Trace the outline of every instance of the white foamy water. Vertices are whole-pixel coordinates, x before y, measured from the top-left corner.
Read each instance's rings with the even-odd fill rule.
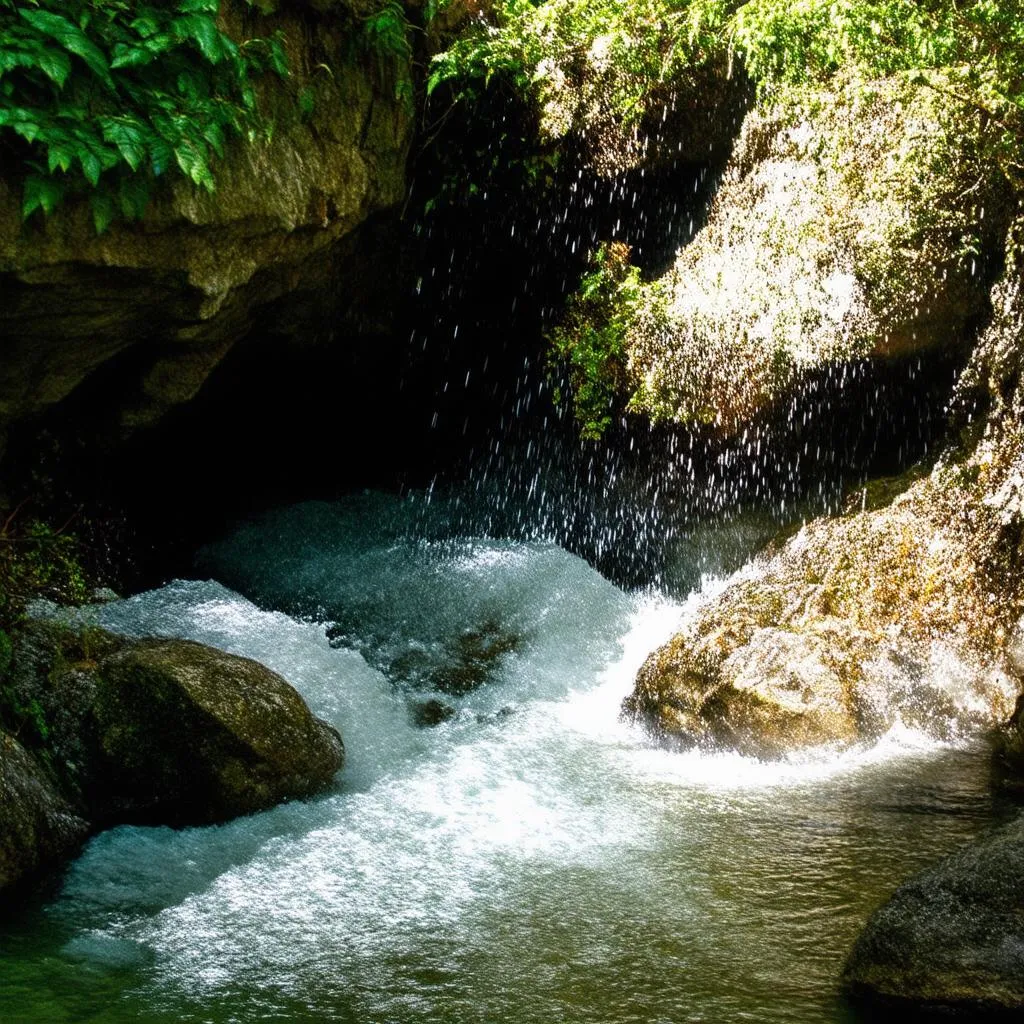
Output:
[[[47,912],[58,944],[21,964],[28,996],[12,1019],[202,1021],[489,1021],[836,1020],[835,982],[845,951],[873,903],[924,858],[975,832],[991,814],[978,756],[896,729],[876,747],[767,765],[734,756],[667,752],[618,715],[643,657],[675,631],[687,608],[653,597],[625,595],[578,559],[549,544],[475,540],[413,543],[380,513],[355,530],[349,507],[307,506],[251,525],[209,553],[204,565],[264,605],[212,581],[185,581],[93,610],[101,625],[129,636],[182,636],[257,659],[284,675],[345,737],[348,763],[327,795],[201,830],[119,827],[92,840]],[[479,690],[444,697],[457,713],[435,729],[416,728],[410,710],[430,676],[391,671],[413,651],[429,667],[452,657],[451,639],[481,625],[517,641],[494,658]],[[79,997],[70,977],[90,979],[104,996]]]

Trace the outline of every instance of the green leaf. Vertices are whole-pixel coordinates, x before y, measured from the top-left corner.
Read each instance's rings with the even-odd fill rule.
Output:
[[[48,48],[39,54],[38,59],[39,66],[50,79],[62,89],[71,71],[71,60],[64,51]]]
[[[22,216],[25,220],[38,209],[42,209],[46,215],[50,215],[59,204],[63,197],[64,189],[61,183],[52,178],[38,175],[29,175],[26,179],[24,189],[22,209]]]
[[[86,64],[111,90],[115,89],[106,57],[101,49],[76,25],[64,17],[48,11],[19,9],[18,14],[35,28],[54,39],[72,53],[80,57]]]
[[[103,234],[108,228],[115,218],[117,210],[112,196],[107,191],[101,191],[93,194],[90,199],[90,205],[97,234]]]
[[[79,151],[79,161],[84,175],[89,183],[95,187],[98,184],[102,168],[100,160],[95,153],[87,150]]]

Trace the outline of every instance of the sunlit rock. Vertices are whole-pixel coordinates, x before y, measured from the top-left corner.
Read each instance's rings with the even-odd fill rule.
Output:
[[[1024,920],[1019,909],[1024,905],[1024,819],[1019,819],[993,835],[962,850],[903,884],[888,902],[873,915],[852,951],[843,976],[855,995],[865,999],[966,1010],[1024,1010]]]
[[[790,396],[807,374],[823,367],[866,357],[885,359],[970,343],[973,321],[985,314],[989,284],[996,265],[977,254],[996,250],[1008,219],[1006,185],[997,169],[977,156],[970,143],[977,119],[934,90],[897,81],[837,83],[799,107],[757,107],[747,118],[705,226],[679,254],[670,272],[647,288],[627,338],[632,408],[657,418],[708,424],[729,432]]]
[[[898,722],[943,739],[973,734],[1009,719],[1021,684],[1012,673],[1018,657],[1015,628],[1024,605],[1024,514],[1018,482],[1024,462],[1021,432],[1022,391],[1019,377],[1021,300],[1018,268],[1012,264],[992,294],[994,318],[980,341],[960,391],[963,400],[988,392],[989,415],[965,424],[964,436],[928,471],[917,467],[898,479],[880,481],[851,493],[845,514],[815,520],[736,575],[725,590],[703,604],[677,637],[649,658],[625,707],[658,734],[684,743],[727,747],[768,757],[803,746],[871,739]]]

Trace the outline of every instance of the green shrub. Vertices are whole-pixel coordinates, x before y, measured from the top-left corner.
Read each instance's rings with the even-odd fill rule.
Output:
[[[255,139],[265,128],[259,115],[254,79],[268,70],[282,76],[288,71],[279,39],[232,40],[219,26],[220,0],[175,0],[169,2],[126,0],[0,0],[0,148],[24,167],[23,217],[51,213],[68,193],[89,193],[96,230],[103,231],[115,217],[136,218],[144,213],[154,180],[167,173],[179,174],[208,191],[214,190],[213,161],[223,156],[229,138]]]
[[[89,590],[85,571],[81,563],[79,541],[73,534],[53,527],[39,519],[29,518],[21,522],[12,516],[0,530],[0,626],[10,626],[20,617],[27,602],[37,598],[46,598],[62,603],[82,603],[87,599]]]
[[[1021,0],[748,0],[497,0],[491,24],[479,20],[445,52],[435,57],[428,88],[450,81],[463,98],[476,95],[498,76],[543,108],[545,128],[554,135],[591,128],[595,109],[628,124],[637,122],[672,89],[700,69],[715,64],[726,69],[739,62],[764,91],[793,93],[838,74],[863,80],[899,74],[919,80],[980,112],[986,121],[985,139],[1007,176],[1018,188],[1024,186],[1024,7]]]
[[[629,247],[620,242],[601,246],[591,258],[590,267],[579,288],[570,298],[564,320],[548,337],[554,370],[567,366],[574,410],[583,438],[597,440],[611,424],[619,397],[625,390],[625,346],[626,332],[641,292],[639,270],[629,264]]]

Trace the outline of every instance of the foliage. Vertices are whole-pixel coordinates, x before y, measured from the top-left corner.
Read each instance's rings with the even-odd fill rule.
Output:
[[[497,25],[482,23],[435,58],[428,84],[428,92],[447,80],[458,84],[461,96],[473,96],[496,76],[522,92],[532,94],[545,111],[545,126],[555,138],[571,129],[583,127],[596,104],[605,115],[631,125],[639,120],[681,76],[722,56],[721,30],[732,0],[546,0],[506,0],[495,5]]]
[[[412,55],[411,33],[412,29],[401,0],[378,0],[376,8],[363,20],[360,35],[360,43],[364,51],[375,59],[377,75],[383,80],[392,82],[395,98],[411,104],[413,97],[413,84],[410,71]]]
[[[739,9],[729,26],[730,40],[755,78],[768,87],[798,88],[840,76],[858,75],[864,80],[897,74],[926,85],[983,115],[983,141],[1013,185],[1024,186],[1024,7],[1018,0],[752,0]]]
[[[611,424],[617,398],[625,389],[625,340],[632,313],[640,297],[641,287],[638,268],[629,265],[629,247],[620,242],[601,246],[591,258],[589,271],[584,277],[578,290],[570,299],[564,321],[549,334],[553,364],[567,364],[574,408],[583,438],[598,439]]]
[[[476,95],[496,77],[533,98],[545,112],[546,127],[555,135],[590,128],[595,109],[602,108],[619,120],[637,122],[670,89],[696,70],[716,63],[730,67],[735,56],[764,91],[791,94],[839,74],[847,80],[903,75],[932,86],[984,114],[990,129],[988,139],[1010,181],[1024,186],[1024,10],[1021,0],[747,0],[498,0],[492,24],[481,21],[435,60],[427,88],[453,81],[462,97]]]
[[[81,603],[89,597],[86,575],[81,563],[78,539],[64,528],[55,528],[39,519],[29,518],[22,522],[14,514],[0,528],[0,625],[9,626],[20,617],[27,602],[36,598],[45,598],[65,603]]]
[[[214,189],[213,161],[223,156],[228,139],[239,136],[252,141],[262,130],[254,81],[263,72],[288,73],[279,39],[232,40],[219,26],[220,0],[0,0],[0,147],[12,153],[26,168],[22,214],[27,218],[39,209],[49,215],[69,192],[89,192],[96,229],[102,232],[117,215],[134,220],[144,213],[154,180],[168,172],[180,174],[209,192]]]

